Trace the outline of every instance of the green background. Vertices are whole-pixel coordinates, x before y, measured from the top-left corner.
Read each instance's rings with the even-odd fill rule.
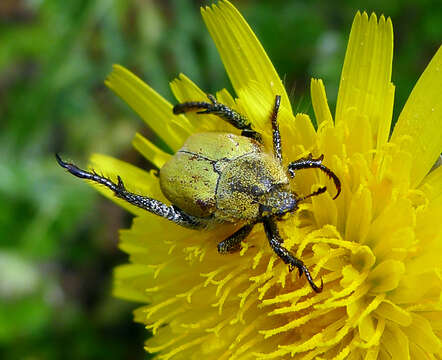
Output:
[[[200,17],[199,6],[210,2],[174,0],[165,1],[71,0],[0,0],[0,359],[147,359],[142,342],[149,336],[142,325],[133,323],[131,311],[137,305],[111,297],[112,268],[126,262],[126,256],[117,249],[118,229],[130,226],[131,216],[58,167],[53,154],[58,151],[67,159],[73,159],[84,166],[90,153],[97,152],[112,155],[145,168],[149,166],[130,146],[135,131],[153,137],[132,110],[103,85],[103,81],[114,63],[120,63],[133,71],[169,100],[174,102],[167,84],[181,71],[209,93],[230,86],[222,65]],[[330,105],[334,108],[342,63],[353,16],[358,9],[392,17],[395,37],[393,79],[396,86],[395,119],[414,84],[439,45],[442,33],[440,13],[442,8],[436,9],[433,1],[335,1],[286,1],[239,1],[235,2],[258,36],[286,85],[296,111],[313,114],[308,89],[311,76],[324,78]]]

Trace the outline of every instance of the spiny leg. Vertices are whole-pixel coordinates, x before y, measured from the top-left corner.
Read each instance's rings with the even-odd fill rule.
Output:
[[[180,114],[196,110],[205,109],[205,110],[196,112],[199,114],[213,114],[218,116],[228,122],[236,128],[242,131],[242,135],[256,140],[261,143],[262,141],[261,135],[252,129],[252,125],[248,119],[234,110],[223,104],[218,102],[212,94],[206,94],[211,102],[203,102],[195,101],[180,103],[174,106],[173,111],[174,114]]]
[[[278,159],[279,163],[282,163],[282,159],[281,138],[277,118],[280,105],[281,97],[280,95],[276,95],[275,100],[275,102],[273,110],[271,117],[272,128],[273,142],[273,149],[276,159]]]
[[[255,224],[249,224],[242,227],[233,234],[218,244],[218,252],[223,254],[227,253],[231,253],[240,250],[240,246],[241,242],[249,235]]]
[[[168,206],[160,201],[147,197],[129,192],[125,188],[122,180],[118,175],[118,184],[105,177],[99,175],[92,171],[93,172],[86,171],[79,168],[75,164],[64,162],[57,153],[56,158],[59,165],[66,169],[75,176],[80,178],[90,180],[103,185],[113,191],[116,196],[136,206],[154,214],[162,217],[184,227],[196,229],[206,226],[207,219],[194,217],[194,216],[187,214],[180,209],[172,205]]]
[[[323,287],[323,282],[321,278],[321,286],[317,287],[314,283],[309,271],[302,261],[298,259],[293,255],[284,247],[282,245],[283,240],[280,235],[276,224],[274,220],[270,218],[265,218],[263,221],[264,228],[271,247],[276,254],[287,264],[290,266],[290,271],[292,271],[295,267],[298,268],[300,277],[304,272],[310,285],[314,291],[318,293],[322,291]]]
[[[341,191],[341,183],[337,175],[328,168],[326,166],[322,165],[322,161],[325,155],[322,155],[316,159],[313,159],[312,154],[308,154],[310,155],[306,158],[302,158],[297,160],[293,162],[288,165],[288,171],[293,178],[295,175],[295,170],[317,168],[326,173],[328,177],[332,179],[334,183],[337,190],[337,194],[335,195],[333,199],[336,199],[339,195]]]

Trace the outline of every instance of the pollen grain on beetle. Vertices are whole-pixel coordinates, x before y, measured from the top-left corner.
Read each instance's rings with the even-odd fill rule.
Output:
[[[185,192],[198,191],[198,201],[193,205],[158,180],[158,176],[104,155],[93,155],[89,166],[97,172],[109,175],[110,185],[84,171],[85,177],[109,187],[93,184],[97,189],[136,215],[131,228],[121,231],[121,249],[130,255],[130,263],[116,268],[114,295],[146,304],[135,311],[135,318],[154,333],[146,342],[146,351],[157,354],[158,359],[430,359],[442,359],[442,221],[442,166],[431,170],[442,149],[442,109],[440,98],[442,91],[442,49],[438,50],[415,86],[390,136],[395,85],[391,81],[393,46],[392,22],[389,18],[357,13],[353,23],[343,68],[335,116],[330,113],[322,80],[311,79],[311,94],[318,130],[306,114],[294,115],[282,82],[258,40],[239,12],[228,1],[222,0],[216,4],[202,9],[202,16],[217,47],[235,92],[234,96],[223,90],[210,97],[182,74],[170,84],[179,106],[175,107],[124,67],[116,65],[106,81],[107,85],[129,104],[173,151],[188,160],[177,164],[183,168],[169,170],[179,182],[190,166],[199,173],[181,185],[189,187]],[[221,211],[221,200],[213,198],[212,187],[230,164],[221,154],[232,154],[234,141],[245,149],[240,155],[254,153],[260,143],[289,172],[282,174],[273,169],[274,178],[283,179],[299,168],[282,196],[265,195],[269,204],[279,204],[278,214],[273,206],[259,208],[263,221],[243,224],[203,224],[204,230],[196,230],[202,217],[187,214]],[[160,170],[173,157],[137,133],[133,141],[135,148]],[[234,134],[218,144],[215,136],[204,137],[183,144],[197,134],[215,132]],[[134,190],[158,202],[144,204],[154,215],[142,209],[139,199],[128,196]],[[245,181],[243,185],[235,183],[235,191],[250,185],[250,193],[257,198],[266,190]],[[174,196],[187,213],[169,203],[170,196]],[[235,205],[252,212],[247,198]],[[193,188],[202,175],[206,183]],[[59,159],[61,166],[75,168]],[[297,211],[284,211],[294,204]],[[299,271],[290,271],[295,263]],[[278,221],[264,220],[270,216]]]

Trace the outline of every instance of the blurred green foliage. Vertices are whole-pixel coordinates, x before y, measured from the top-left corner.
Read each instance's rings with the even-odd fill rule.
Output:
[[[173,103],[168,81],[182,71],[207,91],[212,92],[224,87],[231,89],[215,49],[199,15],[199,6],[210,2],[175,0],[161,1],[137,0],[0,0],[0,331],[0,359],[146,359],[142,344],[148,334],[141,325],[132,323],[131,310],[136,306],[111,297],[112,268],[127,259],[117,248],[118,229],[130,226],[130,216],[60,169],[54,160],[53,153],[59,152],[83,165],[90,153],[99,152],[113,155],[143,167],[149,166],[129,145],[136,130],[153,137],[130,109],[102,84],[113,63],[120,63],[133,71]],[[278,71],[284,79],[297,111],[312,113],[309,95],[309,81],[312,76],[324,78],[330,103],[334,107],[346,43],[354,14],[358,9],[392,16],[395,32],[395,48],[393,80],[396,85],[395,118],[399,112],[417,79],[440,43],[442,31],[439,12],[432,1],[336,1],[268,1],[235,1],[259,37]]]

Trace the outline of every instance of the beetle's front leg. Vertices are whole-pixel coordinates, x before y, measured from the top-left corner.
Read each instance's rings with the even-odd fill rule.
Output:
[[[233,234],[218,244],[218,252],[223,254],[228,253],[232,253],[240,250],[240,243],[249,235],[255,224],[249,224],[242,227]]]
[[[57,153],[56,158],[59,165],[66,169],[72,174],[77,177],[93,181],[103,185],[113,191],[116,196],[136,206],[154,214],[162,217],[184,227],[196,229],[205,227],[208,223],[208,219],[195,217],[186,213],[173,205],[169,206],[159,201],[152,198],[132,193],[127,191],[122,180],[118,175],[118,184],[105,177],[99,175],[94,172],[86,171],[78,168],[75,164],[64,162]]]
[[[308,281],[313,290],[318,293],[322,291],[323,287],[323,283],[321,278],[321,286],[317,287],[314,283],[309,271],[302,261],[298,259],[293,255],[284,247],[282,245],[283,240],[280,236],[277,226],[273,219],[269,218],[265,218],[263,221],[264,228],[270,245],[273,250],[284,262],[290,266],[290,271],[292,271],[295,267],[298,268],[300,277],[304,272]]]
[[[273,146],[274,155],[279,162],[281,165],[282,163],[282,150],[281,139],[278,122],[277,120],[281,100],[281,96],[280,95],[276,95],[275,100],[275,102],[271,117],[272,130]]]
[[[211,102],[203,102],[195,101],[180,103],[174,106],[173,111],[174,114],[180,114],[196,110],[200,110],[197,114],[214,114],[225,120],[236,128],[242,131],[241,135],[252,138],[261,143],[262,139],[261,135],[252,129],[252,126],[250,122],[247,118],[224,104],[217,102],[216,98],[210,94],[206,94]]]

